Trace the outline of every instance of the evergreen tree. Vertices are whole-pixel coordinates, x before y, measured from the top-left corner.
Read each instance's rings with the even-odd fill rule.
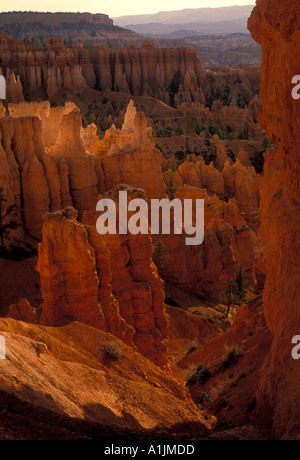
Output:
[[[240,306],[244,302],[247,292],[245,280],[245,275],[242,266],[241,266],[236,269],[236,279],[229,278],[223,285],[223,289],[220,293],[221,299],[223,303],[227,308],[226,314],[226,318],[228,318],[231,307]]]
[[[19,225],[16,219],[17,212],[18,208],[15,204],[7,207],[6,211],[4,211],[4,204],[7,200],[3,188],[0,188],[0,252],[3,252],[5,249],[4,238],[9,234],[11,230],[15,230]]]
[[[154,263],[156,264],[159,274],[162,275],[162,272],[164,268],[165,264],[169,258],[169,255],[167,254],[166,245],[160,240],[154,243],[154,250],[152,258]]]
[[[235,280],[233,279],[228,279],[223,285],[223,289],[220,293],[223,304],[227,307],[227,309],[225,317],[228,318],[231,307],[233,307],[240,304],[240,299],[238,290],[238,286]]]
[[[166,185],[166,191],[167,195],[171,201],[175,199],[176,192],[178,187],[178,182],[175,177],[175,171],[171,170],[173,169],[168,169],[167,171],[163,173],[163,177]]]
[[[245,299],[247,291],[246,289],[245,276],[242,266],[241,266],[236,269],[236,277],[235,281],[237,285],[238,293],[239,296],[241,301],[242,301]]]

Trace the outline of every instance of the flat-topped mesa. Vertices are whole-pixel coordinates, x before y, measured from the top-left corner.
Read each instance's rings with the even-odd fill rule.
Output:
[[[5,12],[1,13],[0,20],[0,26],[15,23],[19,24],[26,23],[36,23],[38,22],[49,27],[49,26],[53,26],[60,25],[66,22],[76,24],[81,21],[85,21],[100,24],[113,25],[113,20],[109,18],[109,16],[105,14],[101,14],[64,12],[53,13],[45,12],[32,12]]]
[[[262,223],[259,233],[264,251],[264,258],[258,262],[266,274],[266,282],[264,292],[264,309],[267,325],[273,336],[272,348],[264,367],[261,381],[257,393],[257,415],[268,412],[272,415],[272,419],[274,434],[281,439],[299,439],[299,401],[300,397],[299,376],[299,363],[291,358],[292,344],[292,336],[299,335],[300,315],[300,292],[299,288],[300,246],[299,242],[300,226],[300,158],[299,154],[300,142],[300,104],[298,100],[294,100],[291,93],[293,87],[291,82],[294,75],[299,75],[300,36],[300,5],[298,0],[258,0],[249,22],[249,28],[253,36],[262,46],[262,64],[259,120],[277,146],[276,150],[269,151],[265,163],[263,184],[261,191],[261,215]]]
[[[235,198],[226,202],[221,200],[215,195],[208,195],[207,190],[182,183],[178,186],[175,197],[182,202],[186,199],[195,200],[204,200],[205,232],[203,245],[193,246],[193,255],[191,256],[190,247],[185,245],[184,235],[152,235],[154,242],[161,241],[165,244],[165,251],[168,256],[163,268],[164,275],[172,284],[186,292],[209,299],[220,300],[220,292],[226,280],[235,276],[235,270],[237,266],[242,266],[246,275],[248,286],[256,286],[256,277],[253,260],[257,239],[255,232],[250,229],[239,211]],[[194,217],[196,212],[194,208]]]

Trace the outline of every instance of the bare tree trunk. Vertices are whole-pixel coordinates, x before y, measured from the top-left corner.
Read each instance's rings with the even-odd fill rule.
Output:
[[[230,310],[230,306],[231,308],[230,304],[227,309],[226,318],[228,318]]]

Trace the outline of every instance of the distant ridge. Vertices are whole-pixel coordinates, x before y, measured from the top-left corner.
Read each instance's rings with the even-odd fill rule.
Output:
[[[49,26],[56,26],[60,25],[65,22],[71,23],[75,24],[81,21],[85,21],[90,22],[95,24],[99,24],[114,25],[113,20],[109,18],[109,16],[105,14],[79,13],[57,12],[59,13],[41,12],[30,12],[8,12],[0,13],[0,26],[15,23],[33,23],[38,22],[44,25]]]
[[[15,39],[21,38],[32,39],[36,39],[52,37],[59,37],[65,39],[71,39],[75,42],[80,41],[84,42],[93,41],[104,41],[114,39],[135,39],[140,37],[134,32],[114,25],[113,21],[107,14],[77,13],[67,13],[63,12],[55,13],[29,12],[7,12],[5,13],[0,13],[0,33],[5,32]]]
[[[169,38],[182,38],[191,35],[226,33],[248,33],[247,28],[247,20],[251,13],[254,5],[248,5],[246,6],[237,6],[214,8],[185,9],[178,11],[165,11],[153,14],[130,16],[123,16],[118,18],[114,18],[114,23],[133,31],[154,37]]]
[[[125,26],[129,24],[146,24],[152,22],[160,22],[166,24],[183,24],[189,22],[215,22],[219,21],[239,18],[239,17],[249,15],[254,7],[254,1],[253,3],[245,6],[236,6],[213,8],[206,8],[186,9],[170,11],[164,11],[153,14],[135,15],[116,17],[113,18],[115,24],[121,26]]]

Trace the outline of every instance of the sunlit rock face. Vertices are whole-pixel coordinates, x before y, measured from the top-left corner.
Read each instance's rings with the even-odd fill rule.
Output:
[[[257,0],[257,5],[249,21],[249,28],[254,38],[262,45],[263,55],[260,98],[262,106],[259,116],[259,120],[277,146],[276,150],[269,151],[265,167],[263,185],[261,191],[261,213],[262,223],[259,233],[264,254],[259,263],[267,275],[264,293],[265,315],[268,326],[273,336],[272,350],[266,362],[258,392],[258,413],[262,413],[268,409],[273,414],[273,430],[277,437],[299,439],[299,402],[300,398],[299,381],[300,372],[299,363],[291,358],[291,341],[293,336],[300,333],[300,247],[299,243],[300,225],[300,158],[299,154],[300,132],[299,120],[300,112],[300,103],[292,98],[292,77],[299,74],[300,32],[300,6],[298,0]]]
[[[0,174],[0,185],[8,198],[8,204],[22,205],[23,211],[22,221],[25,232],[37,239],[41,238],[42,223],[43,215],[49,211],[56,211],[66,206],[74,205],[81,215],[84,210],[94,208],[98,194],[97,179],[93,156],[86,151],[81,134],[81,114],[73,104],[67,104],[63,107],[50,109],[49,103],[24,103],[18,104],[9,104],[8,111],[10,115],[0,118],[1,153],[1,160],[4,174]]]
[[[98,235],[95,226],[95,213],[86,213],[84,219],[85,225],[77,221],[77,212],[72,207],[50,214],[45,217],[42,242],[39,246],[38,270],[41,278],[41,289],[43,300],[40,324],[56,326],[65,325],[75,320],[114,334],[126,343],[136,348],[144,355],[163,368],[167,363],[167,346],[168,322],[165,308],[163,283],[152,260],[153,246],[149,235]],[[134,189],[130,189],[131,199],[135,196]]]

